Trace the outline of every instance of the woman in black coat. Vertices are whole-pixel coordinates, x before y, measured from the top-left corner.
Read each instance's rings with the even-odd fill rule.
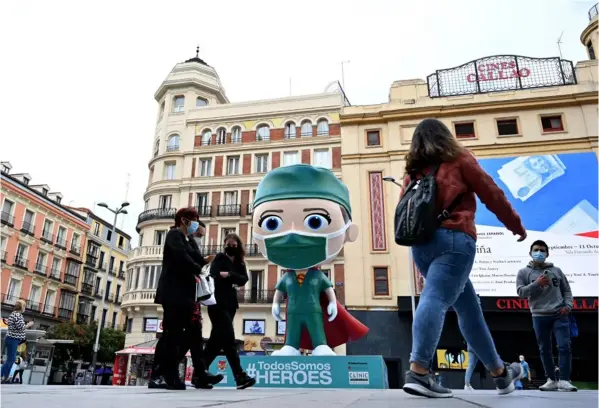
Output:
[[[236,312],[239,307],[236,287],[243,287],[248,282],[248,275],[244,260],[245,253],[239,236],[235,234],[228,234],[224,241],[225,246],[224,253],[217,254],[210,267],[210,275],[215,279],[215,294],[216,305],[208,306],[208,314],[213,327],[204,352],[206,365],[208,368],[222,350],[226,357],[233,372],[238,389],[243,389],[253,386],[256,382],[254,378],[249,377],[242,369],[236,343],[233,322]]]

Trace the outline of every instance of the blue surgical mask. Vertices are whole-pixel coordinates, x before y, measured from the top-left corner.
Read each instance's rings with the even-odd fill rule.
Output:
[[[192,234],[196,232],[199,226],[199,222],[197,221],[191,221],[189,225],[187,226],[187,230],[188,234]]]
[[[541,263],[545,261],[547,257],[547,255],[545,252],[539,251],[533,251],[531,254],[532,259],[536,262],[539,263]]]

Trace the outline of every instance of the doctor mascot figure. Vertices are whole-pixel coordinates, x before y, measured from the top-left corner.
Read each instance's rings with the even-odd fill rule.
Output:
[[[272,307],[272,315],[278,321],[282,320],[280,302],[287,298],[285,345],[272,355],[287,356],[300,356],[299,348],[312,350],[313,356],[326,356],[335,355],[332,348],[363,337],[368,331],[367,327],[353,317],[337,301],[332,282],[320,269],[321,265],[332,263],[346,243],[356,241],[359,228],[352,222],[348,188],[329,170],[304,164],[275,168],[265,176],[258,186],[253,206],[253,238],[263,256],[273,263],[286,270],[277,284]]]

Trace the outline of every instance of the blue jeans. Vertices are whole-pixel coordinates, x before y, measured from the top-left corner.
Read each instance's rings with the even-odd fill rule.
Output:
[[[471,384],[471,379],[477,364],[478,364],[479,359],[471,348],[472,347],[468,346],[468,358],[469,356],[468,366],[465,373],[465,384]]]
[[[553,345],[551,335],[553,333],[556,339],[558,349],[559,363],[559,373],[560,379],[569,381],[571,370],[571,345],[569,315],[555,315],[553,316],[533,316],[533,325],[539,347],[540,355],[544,368],[546,377],[556,381],[553,356]]]
[[[414,262],[426,280],[414,318],[412,334],[412,350],[410,361],[429,368],[440,338],[447,310],[452,306],[458,315],[459,327],[467,343],[489,371],[501,368],[503,363],[496,351],[494,343],[483,316],[479,301],[469,277],[476,252],[475,240],[469,235],[463,232],[439,228],[429,243],[412,247]]]
[[[21,340],[6,336],[5,340],[6,360],[1,369],[0,376],[4,379],[8,378],[10,374],[13,365],[16,359],[16,354],[17,348]]]

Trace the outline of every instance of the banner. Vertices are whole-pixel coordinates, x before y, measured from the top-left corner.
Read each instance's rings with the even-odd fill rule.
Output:
[[[388,388],[387,372],[385,363],[381,356],[335,356],[325,357],[307,356],[287,357],[265,356],[240,356],[241,364],[248,375],[257,379],[256,387],[283,388],[359,388],[382,389]],[[211,373],[224,375],[224,380],[216,386],[235,386],[235,380],[225,356],[218,356],[210,367]]]
[[[549,247],[549,257],[547,262],[555,263],[568,277],[574,297],[598,296],[598,256],[599,252],[598,227],[598,176],[597,157],[593,152],[581,153],[482,159],[478,162],[503,191],[520,217],[529,237],[522,243],[517,242],[517,237],[507,230],[492,212],[477,198],[476,224],[478,237],[476,247],[477,253],[470,277],[479,296],[516,296],[516,278],[518,270],[526,266],[530,259],[529,253],[530,245],[537,239],[545,240]]]

